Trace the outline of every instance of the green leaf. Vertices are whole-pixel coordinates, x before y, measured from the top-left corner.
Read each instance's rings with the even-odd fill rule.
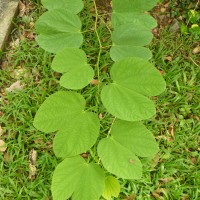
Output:
[[[57,8],[66,9],[71,12],[75,14],[79,13],[83,8],[84,5],[82,0],[61,0],[57,1],[53,0],[42,0],[42,3],[48,10],[59,9]]]
[[[147,11],[153,8],[157,4],[157,0],[122,0],[112,0],[112,5],[114,12],[122,13],[126,12],[124,13],[130,12],[128,13],[135,12],[142,12]]]
[[[112,127],[110,132],[111,136],[108,138],[101,140],[98,146],[98,154],[102,162],[104,167],[110,172],[121,178],[130,179],[140,179],[142,171],[142,166],[140,161],[136,156],[145,157],[151,157],[155,155],[158,151],[158,146],[153,136],[146,128],[141,122],[131,122],[119,120],[117,119],[114,123]]]
[[[142,172],[142,165],[140,161],[134,154],[134,153],[116,141],[111,137],[111,138],[102,139],[99,144],[98,147],[98,154],[102,162],[105,169],[114,174],[120,178],[129,179],[137,179],[141,178]]]
[[[116,46],[112,46],[110,50],[110,55],[113,61],[115,61],[115,62],[123,59],[127,57],[139,57],[144,59],[147,60],[151,59],[152,55],[151,51],[147,48],[138,46],[132,46],[114,45]]]
[[[116,120],[113,126],[112,127],[111,134],[114,139],[115,140],[123,146],[125,146],[134,153],[138,156],[143,157],[152,157],[157,153],[159,149],[157,144],[151,132],[140,122],[131,122],[119,120]]]
[[[157,26],[157,22],[156,21],[151,15],[144,13],[133,12],[127,13],[121,13],[113,12],[111,21],[114,29],[120,26],[120,25],[131,24],[131,26],[138,26],[138,28],[143,27],[145,27],[150,30],[151,29],[155,28]]]
[[[51,190],[52,190],[53,199],[58,200],[65,200],[71,197],[72,195],[72,200],[87,200],[91,199],[94,200],[98,200],[100,197],[103,191],[104,186],[104,182],[105,180],[103,171],[98,165],[91,163],[89,164],[85,162],[83,158],[82,158],[78,156],[77,157],[67,158],[58,165],[53,175]]]
[[[67,11],[68,10],[62,9],[56,9],[47,12],[42,15],[38,20],[36,24],[36,30],[39,35],[36,39],[38,43],[41,47],[47,51],[54,53],[56,53],[61,50],[68,47],[72,47],[79,48],[81,45],[83,41],[83,37],[81,33],[81,22],[78,16]]]
[[[56,135],[54,139],[53,144],[54,153],[55,153],[57,157],[61,157],[63,158],[73,156],[85,152],[94,145],[97,139],[99,132],[99,121],[95,113],[84,113],[76,118],[75,120],[71,120],[71,122],[66,124],[65,126],[65,130],[59,131]]]
[[[200,28],[197,24],[193,24],[191,28],[189,30],[190,33],[192,33],[200,35]]]
[[[65,74],[61,77],[60,83],[61,85],[62,86],[68,89],[81,89],[89,84],[93,78],[94,74],[93,70],[87,62],[87,58],[85,53],[84,51],[80,49],[71,48],[67,48],[57,53],[52,63],[52,67],[55,71],[60,72]]]
[[[111,37],[114,44],[115,45],[117,45],[142,46],[146,45],[150,43],[153,37],[153,35],[151,31],[144,27],[137,25],[132,26],[132,24],[126,24],[118,27],[114,30]]]
[[[152,96],[157,95],[161,93],[165,90],[165,82],[163,78],[149,61],[134,57],[121,60],[115,63],[112,67],[110,72],[113,83],[106,86],[102,89],[101,96],[102,101],[107,110],[113,115],[123,120],[132,121],[138,121],[149,118],[155,114],[155,110],[154,103],[149,99],[145,96]]]
[[[112,66],[110,73],[114,83],[132,90],[147,96],[153,96],[161,94],[165,89],[166,84],[162,76],[156,68],[149,62],[143,59],[137,58],[131,57],[133,58],[127,58],[117,62]]]
[[[107,176],[109,177],[106,177],[105,182],[105,186],[104,191],[102,195],[106,200],[110,200],[112,196],[117,198],[120,192],[120,185],[118,181],[115,177],[111,176]]]
[[[108,111],[110,113],[116,117],[120,119],[126,120],[129,121],[138,121],[146,119],[148,119],[153,116],[156,112],[154,105],[154,104],[151,100],[144,96],[138,93],[126,88],[116,84],[109,84],[103,88],[101,93],[101,97],[103,104]]]
[[[198,11],[194,10],[189,10],[188,13],[188,18],[190,22],[194,24],[198,24],[198,23],[200,19],[200,13]]]
[[[44,132],[52,132],[59,131],[54,140],[54,150],[57,156],[61,157],[72,156],[82,153],[91,148],[96,141],[99,133],[99,128],[100,126],[98,116],[95,114],[90,112],[84,111],[85,107],[85,100],[80,94],[73,92],[59,91],[47,98],[41,106],[37,112],[33,123],[36,128]]]
[[[181,25],[181,33],[184,34],[188,34],[188,30],[187,26],[183,23]]]

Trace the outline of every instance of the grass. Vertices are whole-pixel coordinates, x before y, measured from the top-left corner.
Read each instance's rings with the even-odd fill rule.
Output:
[[[174,35],[169,32],[168,27],[161,31],[160,38],[155,38],[150,47],[154,55],[152,61],[163,74],[167,84],[167,91],[155,99],[157,107],[157,115],[153,118],[145,122],[148,127],[154,134],[160,146],[160,153],[152,160],[147,160],[143,159],[144,167],[144,171],[142,179],[138,181],[120,180],[122,186],[120,195],[118,199],[133,199],[132,193],[137,200],[163,199],[182,200],[196,200],[200,199],[200,166],[199,141],[200,125],[199,120],[200,74],[198,58],[199,55],[192,54],[192,50],[198,43],[199,37],[192,35]],[[0,154],[0,199],[5,200],[23,199],[38,200],[51,200],[50,188],[52,173],[59,161],[55,156],[52,150],[52,146],[53,134],[45,134],[38,131],[32,125],[34,115],[41,104],[45,99],[49,95],[60,89],[58,82],[59,75],[53,72],[50,67],[52,56],[39,48],[34,40],[25,39],[20,39],[20,43],[14,48],[8,48],[4,55],[4,61],[7,62],[4,70],[0,70],[0,124],[3,129],[3,134],[1,137],[6,143],[8,148],[6,152]],[[99,49],[99,44],[94,33],[93,28],[95,13],[89,13],[83,12],[81,16],[83,20],[83,29],[88,31],[84,35],[86,39],[83,48],[86,52],[91,65],[95,67],[96,62]],[[101,75],[103,81],[109,78],[105,72],[112,62],[109,57],[108,46],[110,42],[108,28],[102,21],[106,17],[102,15],[100,25],[97,30],[105,46],[102,50],[100,63],[101,69],[104,69]],[[18,25],[22,24],[27,31],[34,31],[34,29],[29,27],[32,18],[35,20],[44,11],[37,1],[32,1],[34,7],[27,17],[17,18],[15,21],[16,27],[13,33],[13,38],[20,37],[22,30]],[[81,91],[84,96],[87,100],[87,105],[97,112],[104,113],[103,107],[97,107],[99,99],[92,96],[98,93],[98,86],[88,87]],[[36,166],[37,170],[36,179],[29,180],[29,154],[32,149],[36,150],[38,154]],[[18,80],[25,86],[21,91],[11,93],[6,91],[9,86]],[[105,117],[103,127],[105,132],[107,126],[105,125],[113,120],[109,115]],[[84,10],[91,10],[90,2]],[[170,57],[171,61],[166,60],[166,56]]]

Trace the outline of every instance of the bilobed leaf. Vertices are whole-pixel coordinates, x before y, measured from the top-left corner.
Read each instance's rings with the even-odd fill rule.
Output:
[[[115,177],[111,176],[107,176],[109,177],[106,177],[105,182],[105,186],[104,191],[102,195],[106,200],[110,200],[112,196],[114,197],[118,197],[118,196],[120,192],[120,185],[118,181]]]
[[[84,111],[85,107],[85,100],[80,94],[73,92],[60,91],[55,93],[46,99],[37,112],[34,121],[34,126],[38,129],[44,132],[52,132],[59,131],[55,137],[54,142],[54,150],[57,156],[61,157],[72,156],[77,155],[89,149],[95,143],[99,133],[99,128],[100,126],[98,116],[95,114],[90,112]]]
[[[111,134],[114,139],[122,145],[127,147],[127,148],[133,152],[138,156],[143,157],[151,157],[155,155],[158,151],[159,149],[157,144],[151,132],[140,122],[131,122],[119,120],[116,120],[113,126],[112,127]]]
[[[105,169],[114,174],[120,178],[129,179],[137,179],[141,178],[142,172],[142,165],[139,159],[130,150],[123,146],[111,137],[109,138],[103,139],[99,142],[98,149],[98,154],[102,162]]]
[[[112,24],[113,28],[116,28],[121,25],[127,24],[131,24],[131,26],[133,26],[137,25],[139,29],[143,27],[144,27],[150,30],[156,27],[157,25],[157,23],[155,19],[150,15],[149,14],[136,12],[124,13],[113,12],[112,17]]]
[[[84,161],[84,159],[79,156],[75,157],[69,158],[67,158],[60,163],[56,168],[53,175],[51,190],[52,190],[53,199],[58,200],[65,200],[71,197],[72,195],[72,200],[90,200],[88,199],[98,200],[100,197],[103,191],[105,178],[104,179],[104,174],[102,169],[97,165],[92,163],[89,164]]]
[[[82,0],[61,0],[57,1],[53,0],[42,0],[42,3],[48,10],[59,9],[57,8],[66,9],[71,12],[75,14],[79,13],[83,8],[84,5]]]
[[[117,45],[121,45],[138,46],[142,46],[146,45],[150,43],[153,37],[153,36],[152,32],[145,27],[142,27],[138,25],[126,24],[125,24],[117,27],[113,32],[111,37],[114,44]]]
[[[78,115],[76,119],[75,120],[71,120],[71,122],[66,124],[65,126],[65,130],[59,131],[56,135],[53,142],[53,146],[54,152],[57,157],[61,157],[63,158],[73,156],[85,152],[94,145],[98,136],[99,132],[99,121],[95,113],[83,113],[82,115]]]
[[[85,53],[84,51],[80,49],[71,48],[67,48],[57,53],[52,63],[52,67],[55,71],[60,72],[65,74],[61,77],[60,83],[61,85],[62,86],[68,89],[81,89],[90,83],[93,78],[94,74],[93,70],[87,62],[87,58]]]
[[[81,45],[83,41],[83,37],[81,33],[81,22],[78,16],[67,11],[68,10],[62,9],[56,9],[47,12],[42,15],[38,20],[36,24],[36,30],[39,35],[36,39],[38,43],[41,47],[47,51],[54,53],[56,53],[61,50],[68,47],[72,47],[79,48]]]
[[[151,100],[144,96],[125,87],[121,87],[120,85],[114,84],[113,83],[106,86],[104,86],[101,93],[101,97],[103,104],[108,111],[110,113],[116,117],[123,120],[132,121],[138,121],[146,119],[148,119],[153,116],[156,112],[154,105],[154,104]]]
[[[147,60],[151,59],[152,55],[151,51],[147,48],[139,46],[132,46],[126,45],[128,46],[122,45],[115,45],[111,47],[110,51],[110,55],[113,61],[115,61],[115,62],[123,59],[127,57],[139,57],[144,59]]]
[[[153,8],[157,4],[157,0],[122,0],[112,0],[112,5],[114,13],[115,12],[121,13],[134,12],[142,12],[147,11]]]
[[[153,65],[147,61],[140,58],[133,57],[131,58],[126,58],[115,63],[112,67],[110,72],[113,83],[106,86],[102,89],[101,98],[104,105],[108,111],[113,115],[123,120],[132,121],[138,121],[149,118],[155,114],[155,110],[153,102],[145,96],[152,96],[157,95],[161,93],[165,90],[165,82],[163,78]]]
[[[95,200],[99,200],[100,197],[103,191],[105,183],[105,178],[103,170],[101,169],[99,165],[93,163],[89,164],[85,163],[79,176],[79,185],[77,185],[77,186],[72,197],[72,200],[90,200],[88,199]]]
[[[144,157],[151,157],[155,155],[158,151],[158,146],[153,136],[146,128],[141,122],[132,122],[124,121],[117,119],[114,123],[111,129],[110,137],[101,140],[98,146],[98,154],[102,162],[104,167],[110,172],[121,178],[130,179],[137,179],[141,177],[142,170],[142,166],[140,161],[137,156]]]
[[[164,80],[162,76],[159,72],[154,66],[154,65],[147,61],[143,59],[134,57],[136,58],[127,58],[117,62],[112,66],[110,73],[114,83],[127,88],[144,95],[149,96],[153,96],[158,95],[164,91],[166,85]]]

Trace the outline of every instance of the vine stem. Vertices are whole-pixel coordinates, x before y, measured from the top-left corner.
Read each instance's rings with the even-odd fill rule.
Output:
[[[114,123],[116,119],[116,117],[115,117],[112,122],[112,123],[108,132],[107,139],[109,137]]]
[[[97,1],[93,0],[95,9],[95,25],[94,27],[96,35],[98,40],[99,46],[99,50],[97,60],[96,66],[98,81],[101,81],[99,80],[100,78],[100,69],[99,64],[100,66],[100,59],[102,51],[102,45],[99,34],[97,30],[98,21],[99,17],[97,7],[96,2]],[[98,95],[100,91],[99,85],[98,83]]]

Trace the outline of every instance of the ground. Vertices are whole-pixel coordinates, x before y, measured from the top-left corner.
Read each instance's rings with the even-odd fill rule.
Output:
[[[165,1],[153,10],[152,14],[159,22],[158,28],[153,31],[155,37],[149,46],[153,53],[152,61],[163,75],[167,84],[167,89],[163,94],[155,98],[157,110],[157,115],[144,123],[153,132],[160,147],[159,153],[151,160],[143,160],[144,170],[142,179],[138,181],[119,180],[122,186],[120,195],[118,199],[141,200],[159,199],[186,200],[200,200],[200,158],[199,154],[200,130],[199,114],[200,108],[199,102],[200,94],[200,67],[199,52],[195,53],[194,49],[199,46],[200,36],[196,34],[181,34],[180,30],[170,31],[173,21],[182,17],[185,22],[185,11],[189,7],[194,8],[197,2],[190,2],[186,0],[181,3],[177,1]],[[52,144],[53,134],[45,134],[33,128],[33,119],[37,110],[46,97],[60,89],[58,82],[60,75],[54,72],[50,67],[53,56],[40,48],[35,41],[34,22],[45,11],[38,0],[27,1],[20,4],[20,14],[14,21],[15,27],[12,33],[7,51],[3,53],[0,74],[0,139],[6,142],[7,150],[1,149],[0,156],[0,199],[5,200],[24,199],[51,200],[50,188],[52,173],[59,161],[55,156],[52,150]],[[109,4],[99,4],[99,9],[104,13],[99,23],[98,33],[105,44],[110,44],[108,29],[109,25],[109,15],[104,14],[110,10]],[[86,32],[84,37],[88,39],[90,45],[83,44],[83,48],[89,56],[90,61],[95,61],[98,51],[98,42],[93,32]],[[81,15],[83,23],[83,29],[92,27],[94,18],[93,5],[90,0],[86,0],[85,9]],[[102,51],[103,56],[101,62],[102,68],[105,72],[111,63],[107,48]],[[93,91],[88,88],[81,92],[93,105],[95,100],[90,98]],[[33,148],[37,153],[36,164],[31,168],[31,162],[33,154]]]

